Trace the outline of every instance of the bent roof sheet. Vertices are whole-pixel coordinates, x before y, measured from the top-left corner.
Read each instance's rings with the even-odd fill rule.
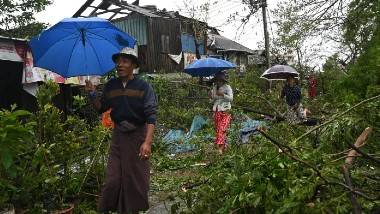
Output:
[[[256,52],[232,40],[220,35],[214,34],[209,34],[208,43],[207,45],[210,47],[221,50],[230,51],[236,51],[245,52],[251,54],[255,54]]]

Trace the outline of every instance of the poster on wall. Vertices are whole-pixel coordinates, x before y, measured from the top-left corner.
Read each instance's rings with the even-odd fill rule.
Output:
[[[0,60],[4,60],[18,62],[23,62],[23,69],[22,84],[24,84],[24,87],[27,92],[35,96],[37,84],[33,83],[49,81],[50,80],[56,83],[64,84],[85,85],[85,81],[88,79],[96,85],[100,84],[100,76],[78,77],[74,77],[66,79],[63,77],[51,71],[41,68],[33,66],[33,58],[32,53],[30,48],[26,42],[16,41],[0,40]]]
[[[24,62],[24,69],[23,84],[38,82],[43,81],[43,82],[51,80],[52,81],[56,83],[63,84],[84,85],[86,80],[90,80],[93,84],[97,85],[100,84],[100,77],[98,76],[92,76],[86,77],[88,76],[73,77],[65,79],[65,78],[51,71],[41,68],[37,67],[33,67],[33,59],[32,54],[30,50],[27,50],[25,55]]]
[[[57,83],[65,83],[65,79],[61,76],[55,73],[45,69],[33,66],[33,59],[32,54],[30,50],[27,50],[25,55],[24,62],[24,74],[23,83],[30,83],[43,81],[47,81],[51,80]]]
[[[23,62],[23,60],[22,56],[20,56],[16,49],[16,47],[13,41],[0,41],[0,60],[5,60],[17,62]]]

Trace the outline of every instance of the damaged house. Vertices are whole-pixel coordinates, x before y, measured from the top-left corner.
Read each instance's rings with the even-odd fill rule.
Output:
[[[135,38],[138,43],[137,48],[139,58],[141,62],[140,70],[144,72],[171,72],[180,71],[187,65],[195,59],[206,54],[207,32],[207,24],[182,16],[177,12],[163,10],[159,10],[154,6],[139,6],[138,0],[130,4],[125,1],[111,0],[105,0],[101,1],[93,0],[87,0],[84,4],[74,15],[74,17],[89,17],[96,16],[108,19],[121,29]]]
[[[215,31],[208,34],[207,45],[207,53],[209,56],[224,59],[236,64],[240,69],[241,72],[244,72],[246,67],[249,65],[264,66],[265,62],[265,51],[261,50],[252,50],[232,40],[225,37]]]

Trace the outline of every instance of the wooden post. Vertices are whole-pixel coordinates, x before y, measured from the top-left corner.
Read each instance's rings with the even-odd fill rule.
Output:
[[[266,64],[267,68],[270,68],[271,64],[270,59],[270,53],[269,40],[269,36],[267,22],[267,17],[266,12],[267,2],[266,0],[262,0],[262,5],[261,3],[263,19],[264,33],[265,42],[266,60]]]

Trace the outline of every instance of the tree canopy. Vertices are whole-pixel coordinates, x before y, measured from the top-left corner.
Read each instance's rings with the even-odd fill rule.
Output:
[[[39,12],[43,11],[46,7],[53,2],[50,0],[0,0],[0,35],[9,37],[28,38],[34,35],[39,33],[46,25],[42,23],[36,22],[34,15]]]

